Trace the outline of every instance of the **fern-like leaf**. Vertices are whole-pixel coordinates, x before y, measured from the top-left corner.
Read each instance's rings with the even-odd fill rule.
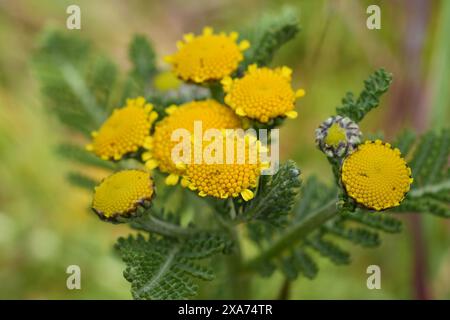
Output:
[[[251,223],[248,224],[250,237],[257,242],[262,239],[268,236],[272,233],[274,228],[285,227],[288,215],[291,211],[297,199],[301,184],[300,175],[300,171],[293,161],[288,161],[280,167],[277,173],[272,176],[262,176],[256,197],[245,206],[244,210],[244,214]]]
[[[286,8],[277,15],[269,15],[263,18],[251,31],[243,36],[250,41],[251,46],[245,54],[245,59],[241,67],[241,71],[245,70],[249,64],[255,63],[259,66],[263,66],[267,65],[271,62],[276,51],[284,44],[294,38],[299,31],[299,22],[297,16],[292,8]]]
[[[415,149],[410,165],[414,181],[411,189],[403,203],[395,210],[401,212],[423,212],[432,214],[443,217],[450,217],[450,208],[449,204],[450,184],[449,158],[450,150],[450,130],[447,129],[438,134],[430,132],[423,136]]]
[[[106,117],[110,94],[116,77],[116,71],[112,63],[104,58],[92,59],[90,44],[86,41],[62,31],[55,31],[51,30],[44,34],[34,57],[34,66],[41,84],[41,88],[46,106],[52,113],[57,115],[62,122],[72,129],[87,135],[101,124]]]
[[[361,209],[353,212],[340,209],[337,205],[338,199],[338,193],[336,187],[329,187],[320,182],[314,175],[306,181],[301,189],[300,203],[288,217],[288,225],[283,229],[272,229],[271,233],[266,232],[266,238],[259,238],[259,243],[262,251],[259,256],[248,262],[247,267],[255,268],[263,275],[270,275],[278,266],[288,279],[301,274],[311,279],[316,276],[318,269],[313,257],[306,252],[312,250],[329,259],[336,264],[349,264],[351,255],[333,242],[334,238],[340,238],[364,247],[375,247],[381,243],[380,237],[377,231],[381,231],[394,233],[402,230],[400,221],[386,214],[369,212]]]
[[[214,278],[213,271],[208,267],[199,263],[198,261],[209,257],[224,250],[225,244],[221,236],[206,234],[200,234],[181,241],[175,238],[150,235],[147,240],[142,235],[120,238],[115,246],[127,266],[124,272],[124,276],[131,284],[131,291],[134,299],[184,299],[196,295],[198,286],[193,279],[210,280]]]
[[[157,72],[156,61],[156,56],[153,47],[150,43],[145,36],[140,35],[136,35],[133,39],[130,45],[129,50],[129,58],[133,65],[133,68],[131,72],[132,77],[135,79],[141,88],[145,88],[146,85],[149,86],[153,77]]]
[[[356,122],[360,122],[369,111],[378,106],[382,95],[388,90],[392,80],[392,75],[383,69],[379,69],[372,74],[364,83],[364,90],[360,93],[359,97],[355,100],[353,93],[349,92],[346,95],[342,100],[342,106],[336,108],[337,115],[348,117]]]
[[[349,253],[343,250],[338,246],[332,242],[324,239],[319,236],[309,238],[306,242],[307,245],[312,248],[323,256],[328,258],[337,265],[348,264],[350,263],[350,257]]]
[[[117,167],[111,162],[103,160],[79,146],[74,144],[61,144],[56,150],[58,154],[64,157],[69,160],[78,162],[85,165],[97,167],[106,169],[113,170]]]

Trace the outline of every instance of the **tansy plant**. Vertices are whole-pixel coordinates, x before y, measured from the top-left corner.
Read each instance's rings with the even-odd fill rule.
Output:
[[[101,169],[90,173],[100,173],[104,178],[98,180],[78,171],[70,174],[70,181],[93,192],[92,210],[103,220],[114,223],[126,223],[135,230],[128,238],[119,238],[115,247],[126,265],[124,276],[131,284],[131,295],[137,299],[183,299],[197,296],[212,298],[252,298],[250,287],[252,279],[259,275],[268,276],[277,270],[289,281],[301,276],[312,279],[318,275],[317,253],[337,264],[349,264],[351,255],[337,244],[342,239],[364,247],[374,247],[380,244],[380,232],[395,233],[401,231],[401,222],[392,214],[406,212],[427,213],[449,218],[450,180],[448,165],[450,135],[448,130],[418,137],[411,131],[405,132],[392,141],[368,138],[359,123],[380,101],[392,81],[392,75],[381,69],[369,76],[359,97],[348,92],[333,115],[317,123],[316,146],[328,160],[335,178],[333,183],[326,184],[314,176],[304,176],[295,162],[286,160],[273,175],[262,175],[266,163],[259,159],[251,163],[238,161],[212,163],[175,161],[172,152],[176,144],[172,138],[173,132],[180,129],[192,134],[198,121],[204,129],[217,129],[225,137],[230,129],[273,128],[281,126],[284,121],[301,121],[302,110],[313,106],[303,105],[301,98],[306,92],[293,84],[293,77],[299,76],[288,67],[269,64],[275,52],[299,32],[296,16],[289,9],[278,16],[268,16],[245,33],[215,31],[207,26],[203,31],[185,35],[170,56],[166,57],[168,69],[158,69],[153,46],[142,36],[135,36],[128,50],[132,68],[126,76],[120,76],[116,65],[104,56],[95,54],[89,42],[52,29],[42,36],[34,65],[41,82],[46,105],[77,137],[74,142],[57,148],[60,154],[85,166]],[[244,146],[244,160],[248,159],[250,146],[256,145],[258,150],[270,147],[260,144],[258,137],[245,135],[234,139]],[[243,254],[241,246],[255,244],[253,254]]]

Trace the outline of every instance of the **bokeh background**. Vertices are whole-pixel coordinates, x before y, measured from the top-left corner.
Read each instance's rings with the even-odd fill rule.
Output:
[[[347,90],[360,91],[364,79],[379,66],[394,73],[394,84],[383,100],[382,105],[361,123],[364,133],[383,132],[388,141],[405,127],[411,127],[420,132],[448,125],[450,104],[450,1],[402,0],[379,1],[271,0],[207,0],[126,1],[100,0],[94,1],[0,0],[0,298],[7,299],[86,299],[131,299],[128,283],[122,277],[123,264],[113,251],[112,245],[117,237],[128,232],[127,228],[104,224],[89,211],[90,194],[69,185],[64,178],[73,165],[55,155],[54,148],[68,137],[61,125],[42,105],[39,88],[30,60],[41,32],[45,27],[65,28],[67,5],[77,4],[81,7],[82,29],[71,31],[91,40],[99,51],[110,56],[125,73],[128,69],[127,46],[134,33],[144,34],[152,39],[160,56],[174,52],[176,40],[189,31],[199,32],[205,24],[228,31],[244,28],[264,14],[288,5],[298,10],[302,31],[295,39],[280,50],[273,65],[285,64],[293,68],[296,85],[306,88],[307,96],[298,103],[299,118],[283,126],[281,139],[282,159],[295,159],[306,175],[316,173],[325,181],[331,181],[326,159],[314,148],[314,128],[334,110]],[[406,229],[399,235],[383,235],[383,245],[376,249],[352,249],[353,263],[349,266],[337,267],[324,260],[316,280],[299,279],[292,285],[291,299],[347,299],[377,299],[450,298],[450,222],[435,217],[402,215]],[[259,279],[252,284],[255,298],[275,298],[284,279],[278,273],[269,279]],[[366,267],[372,264],[380,265],[382,272],[382,290],[368,290],[366,286]],[[377,3],[382,9],[382,30],[366,29],[366,7]],[[66,287],[66,266],[78,264],[82,271],[82,289],[69,291]]]

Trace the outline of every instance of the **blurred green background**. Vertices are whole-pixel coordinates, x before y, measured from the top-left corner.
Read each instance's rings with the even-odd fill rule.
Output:
[[[109,55],[124,72],[128,71],[127,46],[134,33],[146,34],[152,40],[160,57],[175,51],[175,43],[185,32],[199,32],[205,24],[228,31],[243,29],[264,14],[288,5],[298,9],[302,30],[298,37],[280,50],[273,64],[293,67],[295,84],[306,89],[307,95],[298,104],[299,118],[286,124],[282,129],[281,145],[282,159],[295,159],[306,175],[316,173],[325,181],[332,181],[325,157],[314,148],[314,128],[334,111],[346,91],[360,92],[363,80],[376,68],[383,67],[394,73],[394,84],[384,98],[381,106],[362,123],[363,133],[383,132],[388,141],[405,127],[411,127],[420,132],[448,125],[450,104],[450,36],[450,1],[403,0],[391,1],[318,1],[238,0],[93,1],[0,0],[0,299],[14,299],[131,298],[128,284],[122,277],[123,264],[113,252],[112,245],[117,237],[128,232],[127,228],[102,223],[95,215],[89,212],[90,194],[69,185],[64,178],[72,165],[57,156],[54,151],[57,145],[68,138],[67,133],[42,104],[38,84],[30,62],[40,33],[46,27],[65,28],[67,5],[78,4],[81,8],[82,29],[70,31],[91,40],[99,51]],[[431,216],[415,217],[404,215],[405,229],[401,235],[383,235],[383,246],[376,249],[352,248],[353,263],[349,266],[334,266],[323,259],[318,278],[314,280],[298,279],[292,286],[291,299],[335,299],[450,298],[450,222]],[[281,275],[277,274],[269,279],[260,278],[253,283],[254,298],[275,298],[283,281]],[[382,273],[382,290],[368,290],[366,286],[366,267],[372,264],[380,265]],[[366,25],[366,9],[369,4],[378,4],[381,8],[382,30],[367,30]],[[65,269],[72,264],[80,265],[82,271],[81,290],[67,290]]]

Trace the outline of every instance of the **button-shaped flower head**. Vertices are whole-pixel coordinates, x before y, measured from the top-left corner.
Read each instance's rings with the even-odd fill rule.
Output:
[[[226,77],[221,82],[226,93],[225,99],[225,103],[233,109],[238,115],[247,117],[265,123],[272,119],[279,117],[297,118],[297,113],[294,109],[297,98],[302,97],[305,93],[303,89],[293,90],[291,83],[291,78],[292,70],[287,67],[272,69],[264,67],[259,68],[255,65],[251,65],[242,78],[236,78]]]
[[[209,129],[226,129],[239,128],[242,126],[241,121],[234,113],[231,109],[213,100],[206,100],[202,101],[195,101],[183,104],[179,106],[172,106],[166,109],[168,115],[156,124],[150,145],[150,151],[142,153],[142,160],[146,162],[147,168],[152,169],[158,166],[161,171],[169,174],[166,180],[167,184],[172,185],[177,184],[181,173],[172,159],[172,149],[180,142],[176,141],[172,141],[172,134],[178,129],[185,129],[192,134],[194,133],[194,126],[196,121],[201,123],[203,132]]]
[[[139,207],[148,207],[155,193],[153,181],[149,173],[141,170],[124,170],[113,174],[104,179],[95,189],[92,207],[96,214],[103,220],[117,222],[118,218],[124,218],[134,216],[137,212]]]
[[[337,116],[331,116],[316,129],[316,143],[319,149],[325,153],[329,157],[344,157],[348,154],[353,151],[356,146],[360,143],[361,132],[357,124],[347,117]]]
[[[148,143],[152,124],[156,119],[158,115],[153,109],[153,105],[146,102],[144,98],[140,97],[134,99],[128,99],[125,107],[114,110],[112,114],[104,123],[98,131],[92,133],[93,139],[92,143],[86,146],[86,149],[93,152],[98,156],[105,160],[113,159],[114,160],[119,160],[125,155],[137,151]]]
[[[242,52],[249,47],[249,42],[245,40],[237,43],[238,35],[235,31],[229,34],[223,33],[215,34],[212,28],[206,27],[201,35],[197,36],[190,34],[184,35],[184,40],[177,43],[178,50],[175,54],[166,57],[166,61],[172,65],[174,73],[180,78],[186,81],[192,81],[198,83],[209,81],[219,80],[229,75],[237,69],[239,64],[243,59]]]
[[[358,203],[368,208],[377,210],[382,210],[397,206],[401,203],[408,191],[413,180],[411,176],[411,171],[406,162],[401,156],[399,149],[393,149],[390,144],[378,140],[374,141],[367,141],[363,144],[359,145],[357,149],[344,160],[342,167],[341,179],[348,195]]]
[[[258,179],[262,170],[269,165],[261,161],[261,152],[265,152],[264,148],[258,140],[253,135],[245,135],[241,136],[232,132],[222,131],[223,138],[220,149],[213,152],[216,157],[213,161],[208,162],[204,160],[200,163],[191,163],[186,165],[183,174],[182,185],[185,186],[198,193],[199,196],[210,196],[223,199],[231,197],[236,197],[241,196],[246,202],[254,197],[253,189],[257,186]],[[208,144],[203,148],[209,148]]]

